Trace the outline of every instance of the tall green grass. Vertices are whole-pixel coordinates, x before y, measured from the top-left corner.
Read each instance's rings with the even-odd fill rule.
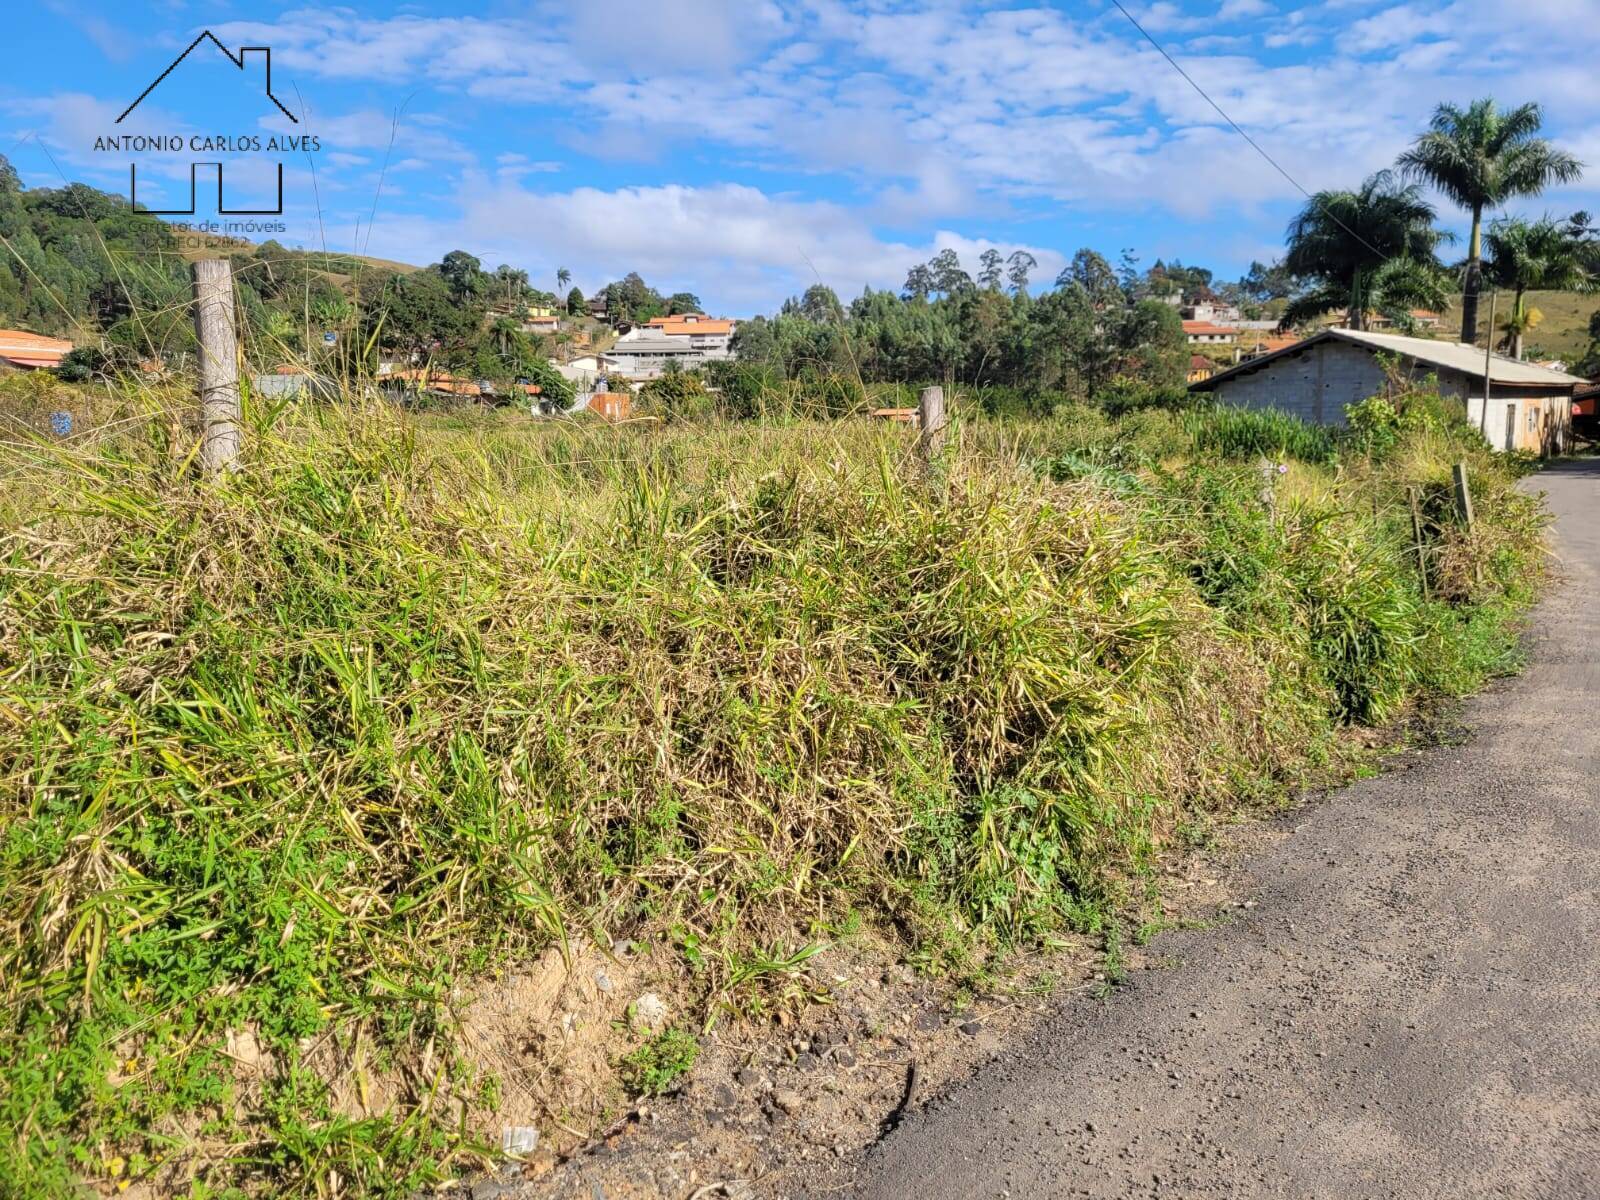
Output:
[[[1275,459],[1289,457],[1308,463],[1327,464],[1333,461],[1337,452],[1338,440],[1336,431],[1328,426],[1310,425],[1292,416],[1273,409],[1220,408],[1185,413],[1184,423],[1197,451],[1213,451],[1229,457],[1267,456]]]
[[[1064,927],[1089,928],[1180,823],[1277,790],[1335,754],[1341,725],[1390,719],[1418,696],[1467,689],[1507,661],[1516,611],[1537,571],[1537,513],[1486,455],[1474,458],[1480,534],[1468,540],[1441,511],[1429,520],[1429,597],[1396,498],[1407,479],[1435,488],[1466,444],[1432,432],[1355,471],[1296,466],[1270,514],[1235,417],[1154,414],[967,426],[938,488],[928,486],[904,429],[861,421],[615,429],[491,416],[422,419],[370,405],[256,412],[242,469],[211,484],[192,479],[184,433],[129,398],[116,435],[77,446],[15,440],[0,464],[0,989],[0,1193],[43,1197],[133,1180],[161,1194],[404,1195],[475,1160],[492,1125],[498,1088],[456,1030],[459,996],[487,972],[559,947],[629,936],[677,952],[702,1022],[747,1005],[764,978],[802,963],[829,929],[862,915],[904,938],[906,956],[932,970]],[[324,1064],[330,1047],[372,1046],[392,1085],[382,1112],[355,1114],[336,1104]],[[244,1079],[228,1048],[247,1029],[265,1051],[265,1078]]]

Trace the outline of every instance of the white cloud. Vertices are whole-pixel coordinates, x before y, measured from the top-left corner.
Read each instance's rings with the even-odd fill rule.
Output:
[[[896,283],[906,267],[963,230],[1003,229],[1020,215],[1056,214],[1064,227],[1135,213],[1173,216],[1184,227],[1236,225],[1238,245],[1271,243],[1301,192],[1258,155],[1111,6],[1031,0],[703,0],[690,10],[659,0],[619,0],[600,6],[536,0],[494,16],[361,16],[345,9],[311,9],[214,27],[224,41],[272,44],[275,67],[309,99],[348,83],[351,108],[310,114],[324,142],[325,187],[368,195],[385,156],[417,196],[448,197],[460,212],[394,216],[373,233],[395,258],[490,242],[507,262],[519,254],[591,264],[591,286],[633,267],[715,295],[727,280],[727,302],[765,304],[808,281],[808,262],[843,291]],[[1442,98],[1463,102],[1482,94],[1546,102],[1551,133],[1600,165],[1589,130],[1600,125],[1600,94],[1588,65],[1600,54],[1599,0],[1523,0],[1511,21],[1501,0],[1145,0],[1133,10],[1210,95],[1305,188],[1349,185],[1394,159]],[[535,125],[545,137],[486,146],[466,111]],[[56,139],[99,118],[86,96],[34,117]],[[598,160],[607,186],[542,192],[533,179],[564,169],[580,180]],[[370,99],[380,87],[419,97],[398,123]],[[1575,206],[1594,193],[1588,184],[1537,202]],[[635,164],[649,164],[650,187],[616,187]],[[548,140],[573,147],[573,162],[555,163]]]
[[[744,185],[628,187],[610,191],[585,187],[557,193],[531,192],[513,184],[482,181],[470,191],[458,221],[436,222],[413,217],[381,219],[372,236],[371,251],[384,256],[433,261],[455,246],[470,246],[483,260],[567,265],[586,292],[636,269],[664,292],[687,287],[735,315],[771,309],[776,299],[822,280],[848,299],[867,287],[898,288],[910,267],[947,247],[955,248],[972,271],[979,253],[992,243],[1004,253],[1027,248],[1040,262],[1035,280],[1052,280],[1066,260],[1049,248],[983,240],[941,230],[928,241],[915,243],[878,238],[860,213],[835,203],[771,195]]]

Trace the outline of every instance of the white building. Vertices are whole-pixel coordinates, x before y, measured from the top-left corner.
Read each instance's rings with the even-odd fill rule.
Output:
[[[667,363],[675,363],[682,369],[689,369],[711,361],[727,360],[732,357],[731,342],[735,322],[731,320],[713,319],[700,314],[681,314],[655,318],[623,335],[605,354],[617,363],[618,372],[628,378],[638,380],[656,378],[667,370]]]

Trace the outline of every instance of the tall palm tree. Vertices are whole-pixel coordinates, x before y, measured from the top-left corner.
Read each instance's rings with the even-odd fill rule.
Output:
[[[1524,335],[1539,322],[1540,314],[1526,305],[1526,293],[1532,290],[1572,291],[1583,292],[1594,290],[1596,280],[1591,268],[1591,252],[1573,223],[1561,224],[1547,217],[1538,221],[1508,220],[1492,223],[1487,232],[1484,272],[1494,286],[1514,292],[1512,310],[1504,325],[1514,358],[1522,359]]]
[[[1502,113],[1490,97],[1463,108],[1450,104],[1438,105],[1429,127],[1397,161],[1405,176],[1432,184],[1457,205],[1471,212],[1471,230],[1463,299],[1462,341],[1475,344],[1482,269],[1481,240],[1484,210],[1514,198],[1539,194],[1548,186],[1576,181],[1583,174],[1581,162],[1537,135],[1542,125],[1542,108],[1533,102]]]
[[[1282,321],[1286,326],[1302,323],[1332,310],[1344,309],[1349,327],[1364,329],[1368,311],[1407,315],[1411,307],[1443,307],[1444,287],[1436,259],[1436,247],[1449,236],[1434,226],[1434,210],[1421,196],[1420,186],[1402,184],[1391,171],[1380,171],[1368,178],[1357,191],[1325,191],[1315,194],[1290,224],[1284,267],[1304,285],[1301,293],[1292,299]]]
[[[572,278],[571,272],[566,267],[559,267],[556,271],[557,292],[565,291]]]

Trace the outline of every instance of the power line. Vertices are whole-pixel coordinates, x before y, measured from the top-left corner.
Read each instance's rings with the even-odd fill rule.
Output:
[[[1290,184],[1309,200],[1316,204],[1328,218],[1380,258],[1389,257],[1344,223],[1297,180],[1247,133],[1183,68],[1173,57],[1137,20],[1119,0],[1110,0],[1113,5],[1174,69],[1222,118],[1239,135]]]

